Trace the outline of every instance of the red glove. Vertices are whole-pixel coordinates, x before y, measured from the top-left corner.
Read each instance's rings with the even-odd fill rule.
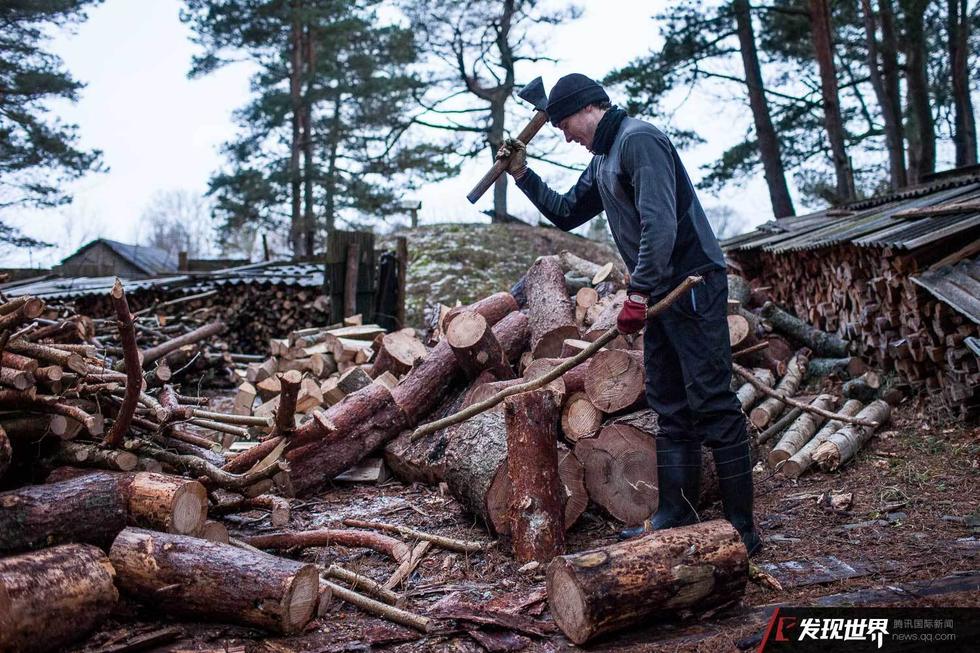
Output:
[[[645,324],[647,313],[647,297],[641,294],[635,293],[630,293],[619,314],[617,320],[617,326],[620,333],[625,335],[639,332]]]

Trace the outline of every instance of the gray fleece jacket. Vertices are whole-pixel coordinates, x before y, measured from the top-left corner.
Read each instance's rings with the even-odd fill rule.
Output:
[[[623,121],[607,155],[595,155],[572,189],[562,195],[550,189],[532,169],[516,184],[546,217],[560,229],[567,231],[578,227],[605,210],[615,242],[631,274],[630,287],[658,298],[668,292],[687,275],[725,268],[723,254],[696,196],[693,185],[676,151],[667,136],[655,127],[643,121],[627,117]]]

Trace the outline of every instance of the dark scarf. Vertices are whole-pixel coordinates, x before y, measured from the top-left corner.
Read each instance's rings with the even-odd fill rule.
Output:
[[[591,149],[594,154],[599,155],[604,155],[608,153],[620,128],[621,123],[627,116],[626,111],[617,107],[613,107],[606,112],[597,125]]]

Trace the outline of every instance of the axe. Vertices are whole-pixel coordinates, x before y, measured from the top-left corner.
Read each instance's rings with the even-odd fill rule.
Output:
[[[546,111],[547,99],[541,77],[537,77],[519,91],[518,97],[532,104],[537,110],[533,117],[516,138],[526,145],[549,119]],[[494,185],[497,179],[507,168],[509,160],[499,158],[468,194],[467,199],[472,203],[476,203],[489,188]]]

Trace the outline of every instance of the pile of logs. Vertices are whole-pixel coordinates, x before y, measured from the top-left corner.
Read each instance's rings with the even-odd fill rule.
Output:
[[[895,371],[916,391],[922,391],[940,400],[952,413],[968,413],[980,406],[980,356],[968,346],[968,339],[980,337],[980,327],[914,282],[911,277],[925,270],[929,263],[943,256],[946,251],[920,251],[912,253],[842,244],[832,248],[776,254],[760,250],[729,252],[729,256],[751,281],[751,288],[766,288],[770,298],[792,310],[797,317],[847,343],[849,352],[860,356],[883,372]],[[820,355],[838,357],[843,354],[815,350]]]
[[[219,290],[195,291],[191,294],[180,295],[164,287],[141,288],[130,296],[131,308],[138,313],[144,311],[155,313],[178,303],[181,316],[200,321],[220,321],[227,325],[226,339],[230,351],[246,354],[258,354],[266,350],[270,339],[278,338],[281,334],[322,323],[329,317],[330,300],[315,287],[298,287],[280,284],[243,283],[235,286],[227,286]],[[75,307],[78,312],[89,315],[109,318],[114,314],[111,303],[104,297],[92,296],[75,300]]]

